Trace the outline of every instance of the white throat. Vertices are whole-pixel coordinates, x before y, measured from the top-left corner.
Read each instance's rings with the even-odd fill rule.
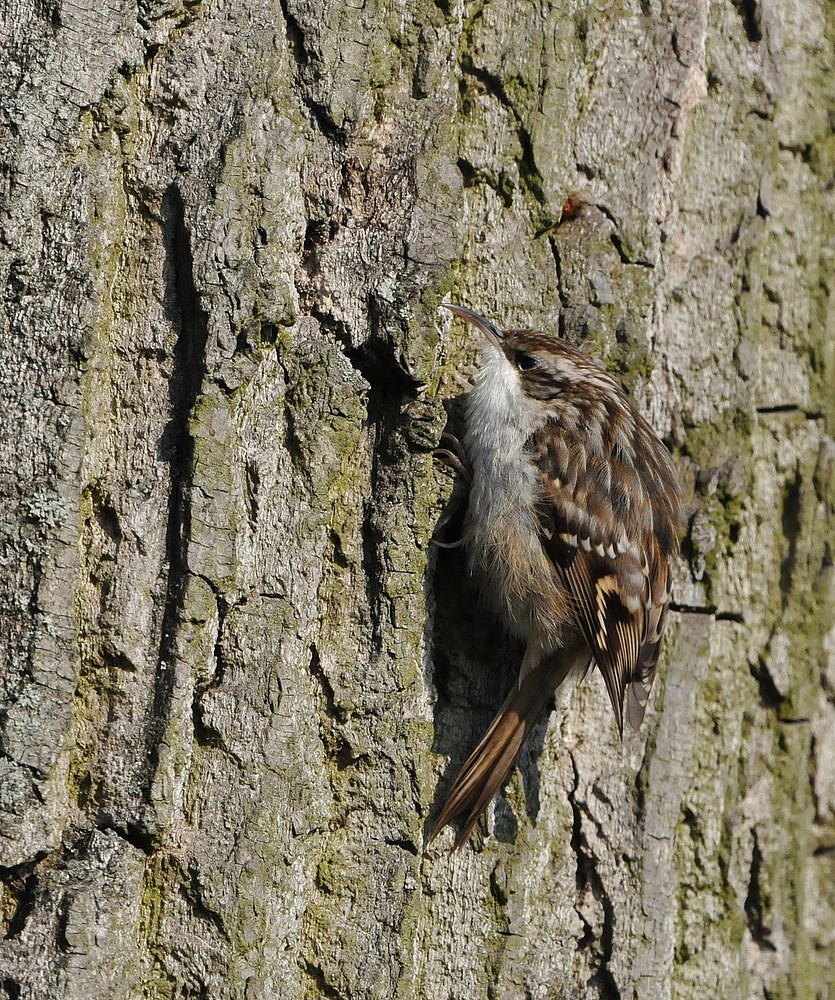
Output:
[[[517,372],[501,351],[491,346],[486,347],[476,382],[467,402],[467,428],[465,436],[465,449],[475,469],[480,465],[501,465],[508,461],[516,461],[526,441],[543,422],[542,412],[524,392]]]

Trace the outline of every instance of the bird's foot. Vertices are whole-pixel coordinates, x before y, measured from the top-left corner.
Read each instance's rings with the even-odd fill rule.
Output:
[[[447,446],[434,449],[433,454],[435,458],[454,471],[466,481],[468,485],[472,485],[473,473],[472,466],[459,439],[449,433],[444,432],[441,437],[441,441]]]

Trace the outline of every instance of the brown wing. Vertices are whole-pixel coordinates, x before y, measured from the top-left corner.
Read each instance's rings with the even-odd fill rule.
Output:
[[[540,471],[541,503],[538,512],[542,542],[574,604],[577,624],[603,676],[619,729],[622,734],[624,695],[629,686],[626,717],[631,727],[637,729],[642,721],[661,646],[661,640],[669,599],[669,562],[655,531],[656,512],[639,472],[614,451],[607,460],[564,435],[557,437],[552,432],[536,435],[529,444]],[[635,424],[635,434],[644,429]],[[654,447],[664,448],[653,438]]]

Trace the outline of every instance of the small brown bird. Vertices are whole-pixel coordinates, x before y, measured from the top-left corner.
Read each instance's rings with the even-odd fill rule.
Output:
[[[456,778],[429,842],[454,818],[461,817],[455,848],[464,844],[478,819],[514,765],[525,738],[559,685],[571,672],[583,676],[593,661],[601,671],[621,736],[625,701],[626,717],[633,730],[641,724],[656,669],[670,597],[670,559],[676,551],[681,524],[680,491],[676,471],[665,447],[614,380],[583,352],[562,339],[529,330],[503,332],[476,313],[458,305],[445,306],[477,327],[487,340],[475,386],[468,399],[465,442],[438,453],[470,479],[470,496],[463,532],[468,564],[494,611],[526,646],[518,681],[486,733]]]

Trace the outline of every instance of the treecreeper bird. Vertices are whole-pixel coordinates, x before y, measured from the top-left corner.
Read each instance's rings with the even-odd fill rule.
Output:
[[[594,662],[601,671],[621,737],[624,713],[633,730],[641,725],[657,665],[670,598],[671,560],[677,548],[682,519],[679,480],[667,450],[615,381],[596,362],[566,340],[529,330],[502,331],[478,314],[460,305],[445,306],[475,326],[486,338],[476,384],[468,398],[463,447],[456,441],[438,453],[470,480],[470,498],[462,532],[468,565],[493,611],[526,646],[518,679],[490,727],[456,778],[429,842],[454,818],[461,822],[455,846],[460,847],[512,768],[526,736],[556,690],[569,674],[583,676]]]

